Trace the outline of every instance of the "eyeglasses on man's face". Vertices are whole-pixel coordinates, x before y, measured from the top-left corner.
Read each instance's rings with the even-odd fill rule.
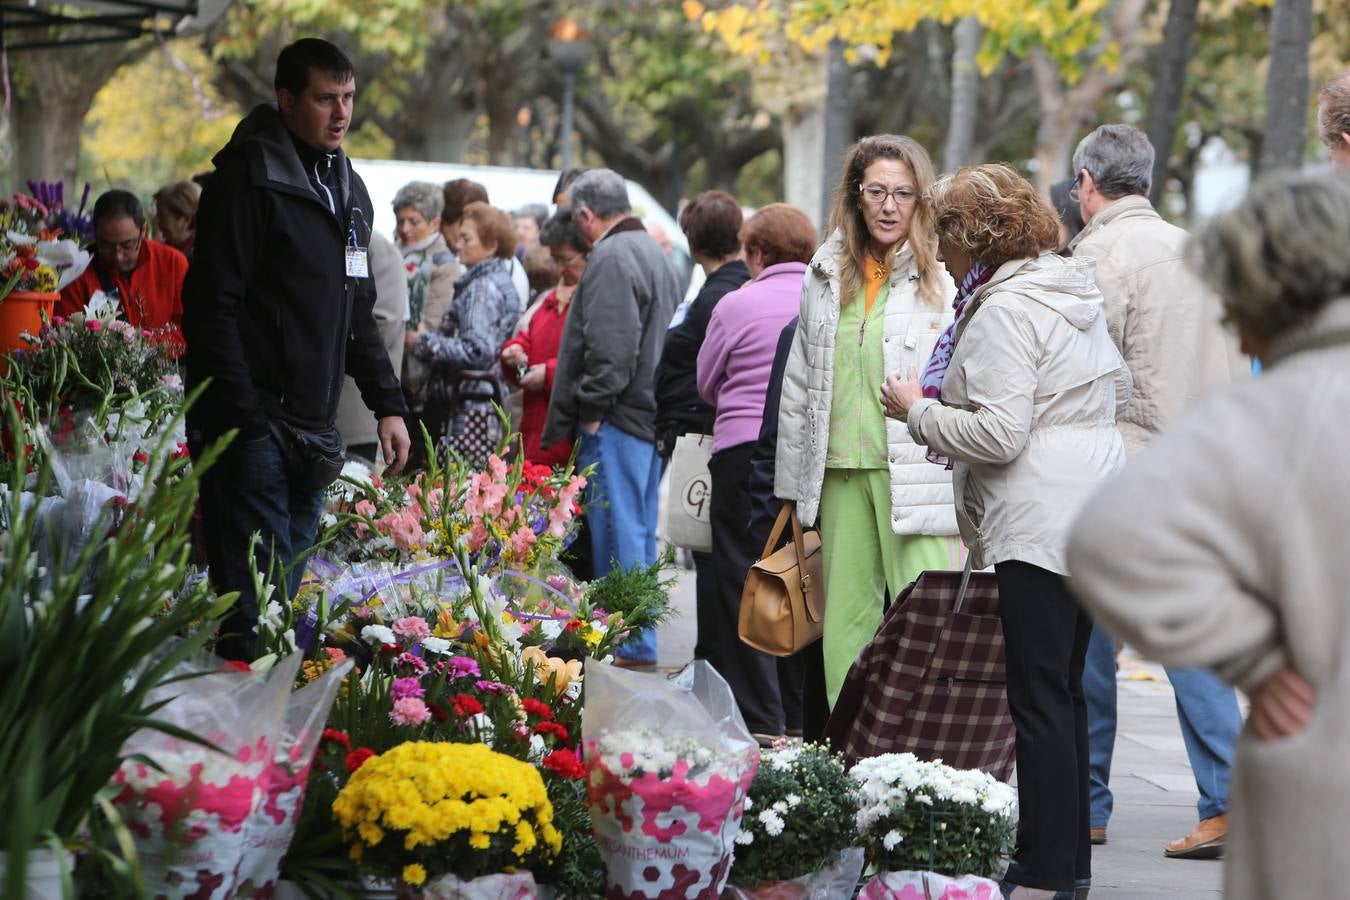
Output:
[[[1069,198],[1075,202],[1079,202],[1080,198],[1079,194],[1083,179],[1083,176],[1088,173],[1086,169],[1080,169],[1077,174],[1069,190]]]
[[[890,189],[878,184],[871,184],[865,186],[859,185],[860,196],[869,206],[879,207],[884,205],[888,197],[893,199],[899,207],[911,205],[917,200],[917,192],[913,188],[905,187]]]

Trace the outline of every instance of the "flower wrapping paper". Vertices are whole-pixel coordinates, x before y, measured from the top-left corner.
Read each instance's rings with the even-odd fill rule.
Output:
[[[997,881],[974,875],[964,875],[954,878],[931,872],[909,871],[881,872],[867,882],[859,895],[859,900],[999,900],[1001,895]]]

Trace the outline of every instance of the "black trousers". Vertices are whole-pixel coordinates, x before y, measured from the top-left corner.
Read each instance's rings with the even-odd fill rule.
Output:
[[[1033,888],[1061,891],[1074,889],[1076,881],[1090,878],[1091,847],[1089,836],[1089,765],[1085,700],[1082,689],[1082,673],[1093,622],[1069,592],[1064,577],[1028,563],[1012,561],[996,564],[1007,667],[1007,696],[1016,731],[1016,757],[1019,804],[1017,848],[1005,877],[1008,882]]]
[[[711,579],[703,576],[703,560],[698,559],[697,638],[695,655],[710,662],[730,685],[748,729],[754,733],[783,735],[786,725],[778,677],[779,659],[745,645],[738,636],[740,604],[746,574],[763,547],[755,546],[747,524],[750,502],[749,489],[750,461],[754,442],[723,449],[712,456],[708,465],[712,483],[711,516],[713,546]]]

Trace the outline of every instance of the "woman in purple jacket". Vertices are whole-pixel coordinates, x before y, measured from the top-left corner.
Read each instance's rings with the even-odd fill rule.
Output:
[[[740,234],[752,282],[722,298],[713,313],[696,363],[699,394],[716,409],[710,470],[712,481],[711,520],[715,558],[716,603],[699,605],[699,633],[718,636],[705,647],[705,655],[732,688],[747,726],[759,737],[770,738],[785,734],[785,724],[776,659],[744,644],[738,637],[739,609],[745,576],[762,548],[753,544],[746,527],[746,512],[752,503],[748,488],[753,448],[758,437],[779,332],[799,311],[803,279],[818,242],[817,232],[805,215],[787,204],[774,204],[761,209],[745,223]]]

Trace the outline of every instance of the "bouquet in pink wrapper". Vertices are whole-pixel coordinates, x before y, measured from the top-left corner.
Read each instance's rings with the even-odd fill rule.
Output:
[[[588,805],[605,872],[606,900],[717,900],[725,886],[743,813],[743,805],[759,760],[758,748],[743,722],[728,685],[707,662],[696,661],[672,678],[628,671],[597,663],[587,665],[583,726]]]

